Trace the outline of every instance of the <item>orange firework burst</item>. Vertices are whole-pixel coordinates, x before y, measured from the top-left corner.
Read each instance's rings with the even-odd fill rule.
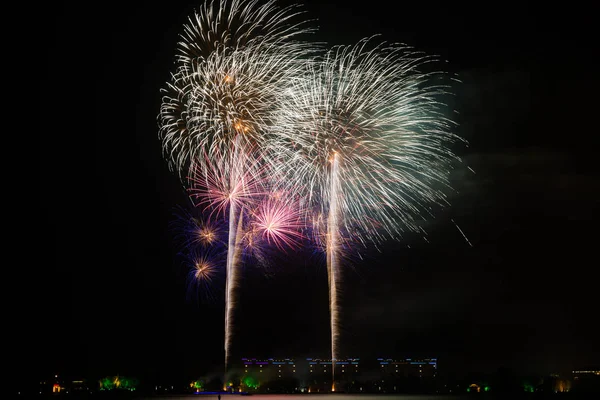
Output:
[[[212,292],[215,279],[221,271],[218,267],[220,260],[214,248],[200,250],[192,250],[186,254],[185,261],[189,271],[187,276],[188,294],[189,298],[197,296],[201,298],[212,299],[214,294]]]

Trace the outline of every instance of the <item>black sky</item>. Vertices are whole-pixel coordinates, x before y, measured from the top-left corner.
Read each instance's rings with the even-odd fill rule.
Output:
[[[334,44],[351,44],[364,37],[380,33],[385,40],[406,43],[448,59],[448,70],[459,74],[454,107],[459,111],[457,132],[471,143],[460,153],[475,172],[460,168],[452,177],[458,193],[451,196],[453,206],[428,223],[429,243],[416,236],[387,246],[345,274],[343,353],[348,356],[369,357],[438,356],[442,364],[457,371],[492,370],[502,365],[545,373],[600,363],[597,318],[596,242],[599,217],[599,183],[595,141],[599,83],[592,11],[576,7],[553,9],[524,2],[411,2],[373,1],[353,4],[332,0],[307,2],[308,16],[319,19],[317,39]],[[22,350],[14,370],[21,373],[200,375],[219,368],[223,357],[223,302],[199,305],[186,301],[185,274],[175,256],[178,250],[168,229],[174,207],[185,202],[184,192],[162,158],[156,123],[161,88],[172,70],[177,35],[196,2],[173,1],[160,3],[138,2],[57,3],[29,11],[36,14],[32,54],[35,111],[31,139],[38,146],[37,168],[25,178],[30,192],[22,194],[24,209],[18,220],[24,233],[12,288],[16,347]],[[305,257],[289,267],[282,264],[268,277],[251,265],[245,270],[235,349],[239,357],[279,357],[328,356],[329,342],[326,270],[322,259]],[[466,233],[470,247],[451,220]]]

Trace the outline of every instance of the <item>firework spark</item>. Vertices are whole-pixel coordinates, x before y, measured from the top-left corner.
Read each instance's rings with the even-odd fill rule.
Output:
[[[185,26],[178,47],[178,61],[183,64],[190,64],[199,59],[205,58],[222,49],[237,49],[256,45],[263,46],[273,44],[282,44],[291,50],[295,50],[301,53],[305,50],[305,45],[295,41],[299,35],[314,31],[305,20],[296,18],[305,13],[298,4],[282,8],[277,5],[275,0],[268,0],[261,3],[256,0],[213,0],[205,2],[190,18]]]
[[[377,243],[389,238],[397,238],[403,230],[419,230],[417,220],[430,211],[430,203],[446,204],[444,189],[449,188],[448,173],[457,158],[449,148],[458,138],[451,133],[452,122],[444,114],[444,106],[438,99],[447,92],[442,85],[444,74],[422,72],[422,68],[437,59],[398,45],[374,44],[371,37],[351,46],[337,46],[327,53],[320,62],[307,63],[306,75],[297,78],[283,95],[277,110],[272,160],[277,174],[299,191],[306,193],[307,212],[316,213],[323,228],[315,225],[317,236],[325,238],[330,289],[332,360],[337,360],[339,335],[338,296],[340,273],[339,256],[341,243]]]

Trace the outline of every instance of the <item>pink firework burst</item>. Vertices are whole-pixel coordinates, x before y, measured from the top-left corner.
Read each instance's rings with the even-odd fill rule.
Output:
[[[192,167],[192,173],[190,177],[190,197],[197,201],[196,205],[212,210],[211,214],[216,213],[225,215],[228,207],[233,204],[237,209],[255,204],[260,196],[265,194],[266,174],[265,167],[259,165],[251,151],[247,153],[242,150],[236,150],[228,157],[220,157],[209,162],[199,163],[194,163]]]
[[[280,196],[268,198],[259,204],[254,213],[252,222],[254,230],[269,244],[273,244],[282,251],[286,248],[295,248],[299,247],[304,236],[302,232],[303,226],[300,209],[293,203],[282,200]]]

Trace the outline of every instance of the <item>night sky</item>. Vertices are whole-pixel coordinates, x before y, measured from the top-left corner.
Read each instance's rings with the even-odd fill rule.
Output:
[[[426,224],[429,244],[416,234],[386,245],[345,269],[341,355],[362,358],[439,357],[440,368],[456,372],[493,371],[500,366],[542,373],[582,368],[600,362],[597,321],[597,229],[600,217],[596,122],[599,89],[597,43],[593,41],[594,12],[582,9],[550,9],[518,1],[492,2],[423,2],[369,1],[358,3],[308,1],[308,17],[318,19],[319,31],[313,38],[333,44],[351,44],[371,34],[382,34],[382,39],[409,44],[447,60],[447,71],[457,73],[462,83],[455,86],[458,132],[471,146],[457,150],[476,174],[463,167],[452,174],[451,205]],[[29,191],[20,195],[24,211],[15,211],[19,216],[19,254],[11,264],[18,275],[8,284],[15,294],[8,302],[17,354],[13,370],[18,374],[129,375],[169,377],[219,372],[223,361],[223,300],[216,286],[213,301],[187,301],[185,276],[169,226],[175,206],[186,204],[185,191],[162,157],[156,122],[161,89],[172,70],[178,34],[196,2],[108,2],[45,4],[28,23],[35,33],[29,59],[34,68],[33,112],[26,121],[27,138],[39,151],[25,180]],[[254,264],[244,268],[234,348],[235,357],[327,357],[330,353],[326,271],[324,258],[301,251],[274,258],[268,273]],[[466,234],[466,241],[452,221]]]

